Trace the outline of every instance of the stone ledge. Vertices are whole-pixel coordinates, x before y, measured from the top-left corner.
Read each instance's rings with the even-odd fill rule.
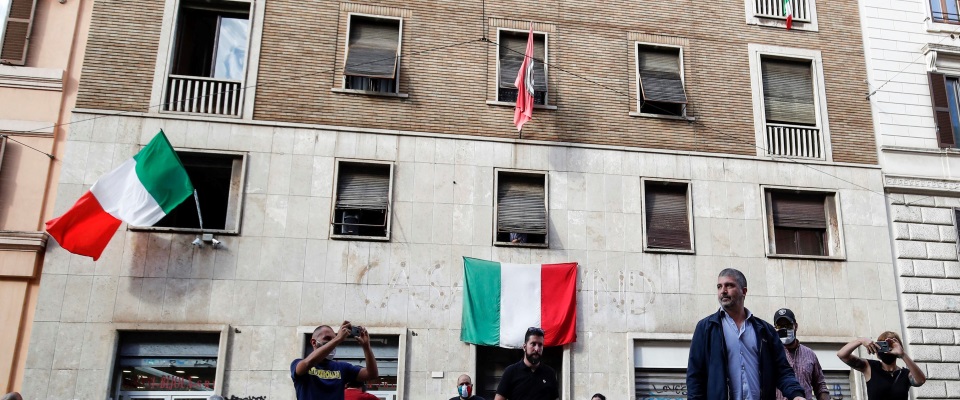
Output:
[[[59,91],[63,91],[64,70],[58,69],[10,66],[0,65],[0,87],[6,87],[24,89]]]
[[[10,231],[0,231],[0,250],[23,250],[40,252],[45,249],[48,235],[44,232]]]

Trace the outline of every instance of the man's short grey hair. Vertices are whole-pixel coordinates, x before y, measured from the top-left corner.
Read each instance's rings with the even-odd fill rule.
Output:
[[[17,392],[10,392],[0,397],[0,400],[23,400],[22,396]]]
[[[747,281],[743,273],[736,269],[730,268],[726,268],[720,272],[718,277],[729,277],[735,280],[741,288],[747,288]]]
[[[223,396],[219,395],[213,395],[209,397],[208,400],[225,400],[225,398]]]

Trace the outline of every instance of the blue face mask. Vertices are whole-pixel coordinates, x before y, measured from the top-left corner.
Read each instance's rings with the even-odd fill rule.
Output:
[[[472,394],[472,385],[464,384],[462,384],[458,386],[458,393],[461,398],[470,398]]]

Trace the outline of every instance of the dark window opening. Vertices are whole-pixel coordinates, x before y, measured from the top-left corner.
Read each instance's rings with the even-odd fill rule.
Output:
[[[641,102],[639,111],[643,113],[676,116],[683,116],[687,100],[683,83],[680,52],[680,48],[638,46],[638,82]]]
[[[120,332],[118,349],[115,364],[113,389],[117,397],[125,399],[140,392],[150,391],[179,392],[213,392],[216,381],[216,370],[218,365],[219,333],[185,332],[138,332]]]
[[[547,216],[545,182],[546,176],[541,174],[515,173],[498,171],[496,238],[496,244],[537,245],[543,245],[547,243]]]
[[[231,202],[235,162],[240,156],[220,154],[181,152],[177,152],[197,193],[200,203],[200,211],[203,217],[203,230],[222,230],[227,229],[228,211]],[[194,197],[190,196],[157,223],[154,227],[162,227],[192,229],[201,229]]]
[[[348,162],[340,162],[337,180],[337,196],[334,214],[334,235],[377,237],[386,237],[388,230],[391,166],[387,164],[368,164]]]
[[[519,91],[515,84],[516,80],[525,57],[529,32],[501,31],[498,52],[499,71],[497,100],[504,102],[516,102]],[[547,85],[546,64],[545,35],[534,33],[533,67],[532,76],[534,92],[534,104],[541,105],[547,105]]]
[[[388,93],[393,93],[397,91],[397,81],[399,65],[400,20],[394,19],[353,16],[351,20],[347,52],[344,71],[344,87],[348,89]]]
[[[773,231],[776,254],[827,256],[826,240],[828,224],[825,206],[827,195],[823,194],[803,193],[796,193],[774,191],[770,193],[773,221]]]
[[[231,80],[242,80],[244,71],[250,27],[249,14],[249,3],[226,1],[216,2],[192,0],[181,2],[178,19],[171,73],[175,75],[202,77]]]
[[[495,399],[496,389],[499,384],[505,369],[510,365],[522,360],[524,354],[522,349],[510,349],[486,346],[477,346],[477,375],[475,385],[476,394],[486,399]],[[544,348],[540,363],[550,366],[556,372],[559,385],[563,388],[563,375],[562,362],[563,350],[561,346]]]

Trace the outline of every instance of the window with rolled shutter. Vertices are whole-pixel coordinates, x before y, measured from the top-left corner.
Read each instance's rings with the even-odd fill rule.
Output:
[[[388,237],[388,230],[391,182],[391,164],[371,164],[348,162],[340,162],[338,168],[334,212],[333,235],[348,236],[380,237],[384,238]]]
[[[825,208],[826,194],[818,193],[796,193],[776,191],[771,191],[770,196],[771,213],[773,221],[775,249],[776,254],[786,254],[822,256],[827,255],[825,243],[828,226],[827,212]]]
[[[497,193],[496,228],[496,243],[541,246],[546,245],[547,233],[546,174],[535,174],[498,171]]]
[[[687,192],[689,186],[685,183],[675,183],[648,181],[644,183],[645,222],[646,244],[648,249],[692,250],[690,221]]]
[[[349,89],[384,92],[396,92],[396,79],[398,75],[401,21],[397,19],[352,16],[350,22],[350,30],[348,42],[347,54],[344,67],[345,87]]]
[[[33,20],[35,12],[36,0],[0,0],[8,2],[9,9],[3,20],[4,15],[0,15],[0,22],[5,26],[0,26],[0,64],[24,65],[26,60]]]
[[[638,45],[638,69],[640,97],[641,101],[640,112],[657,114],[682,116],[687,99],[683,84],[681,68],[681,52],[680,48],[656,47]]]
[[[687,399],[686,371],[682,369],[667,369],[635,368],[635,399],[640,400],[683,399]]]
[[[500,31],[499,35],[498,60],[499,71],[498,82],[498,101],[515,102],[518,94],[515,82],[521,66],[524,61],[529,32]],[[546,105],[547,83],[546,50],[546,35],[534,33],[534,68],[533,72],[534,104]]]
[[[761,72],[763,84],[763,96],[765,117],[767,122],[811,126],[817,126],[814,90],[811,64],[810,60],[788,60],[768,58],[762,58],[761,63]]]

